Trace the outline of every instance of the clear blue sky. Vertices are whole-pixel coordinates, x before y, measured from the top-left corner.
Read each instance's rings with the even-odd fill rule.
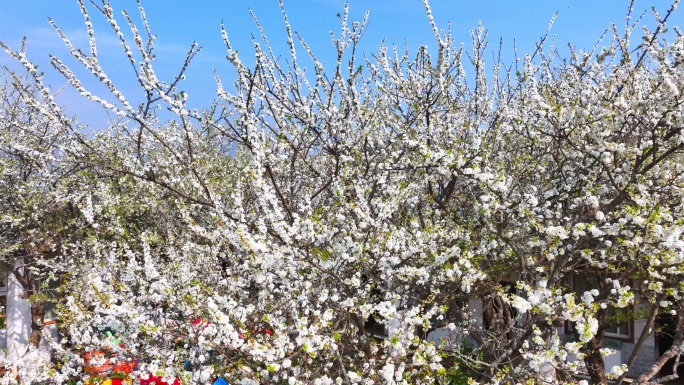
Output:
[[[142,0],[153,32],[157,34],[157,69],[168,80],[178,67],[191,43],[196,40],[204,49],[192,66],[183,89],[188,90],[190,106],[197,107],[210,103],[214,92],[213,69],[217,69],[227,83],[231,83],[231,70],[220,35],[220,21],[224,20],[231,41],[246,61],[251,58],[251,33],[257,34],[247,9],[253,10],[266,30],[275,49],[286,56],[284,26],[276,0],[236,0],[160,1]],[[569,43],[578,48],[590,49],[612,20],[622,27],[629,2],[624,0],[576,0],[572,1],[528,0],[431,0],[432,11],[440,27],[446,28],[449,22],[456,40],[469,43],[469,32],[480,22],[488,29],[491,42],[496,45],[502,37],[506,52],[510,52],[515,38],[520,54],[534,50],[534,44],[545,32],[554,13],[559,12],[552,31],[560,47]],[[49,66],[47,55],[51,53],[67,58],[68,53],[47,20],[50,16],[81,47],[87,50],[85,30],[77,3],[71,0],[0,0],[0,40],[17,48],[22,36],[27,36],[28,56],[47,72],[46,79],[57,89],[65,83]],[[361,48],[366,54],[375,51],[384,36],[388,43],[407,44],[413,51],[422,44],[434,47],[434,39],[426,19],[421,0],[350,0],[349,5],[352,19],[361,19],[366,10],[370,10],[370,23]],[[344,0],[284,0],[292,27],[304,37],[325,64],[333,53],[329,32],[338,30],[339,23],[336,16],[343,8]],[[92,14],[104,66],[133,102],[138,90],[131,85],[130,68],[125,64],[125,57],[104,20]],[[70,112],[96,125],[97,106],[81,101],[77,95],[67,90],[63,92],[60,101]],[[667,0],[637,0],[635,10],[637,15],[655,5],[664,13],[669,6]],[[125,9],[135,16],[137,9],[133,0],[117,0],[113,2],[116,12]],[[678,10],[669,24],[684,27],[684,12]],[[8,65],[11,61],[4,53],[0,53],[0,65]],[[649,13],[644,20],[651,25],[653,18]],[[121,17],[119,25],[126,26]]]

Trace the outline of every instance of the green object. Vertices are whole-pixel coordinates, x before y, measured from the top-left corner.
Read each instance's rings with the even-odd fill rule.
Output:
[[[105,335],[113,341],[115,345],[119,345],[119,340],[120,339],[116,338],[111,329],[107,328],[105,330]]]

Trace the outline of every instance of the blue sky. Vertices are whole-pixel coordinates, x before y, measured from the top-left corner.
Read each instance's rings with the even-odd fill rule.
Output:
[[[204,48],[192,65],[183,89],[188,90],[190,106],[199,107],[210,102],[215,89],[213,70],[217,70],[228,84],[231,80],[231,70],[220,35],[220,22],[224,21],[231,41],[246,61],[251,57],[251,33],[257,33],[248,11],[252,9],[264,27],[276,51],[287,55],[283,22],[277,0],[234,0],[160,1],[142,0],[153,32],[157,34],[157,68],[161,75],[171,79],[192,42],[196,41]],[[496,45],[501,37],[506,51],[510,53],[515,39],[519,53],[532,52],[535,43],[545,32],[554,13],[559,12],[552,31],[559,46],[564,47],[569,43],[578,48],[590,49],[604,30],[613,21],[623,27],[628,1],[608,0],[575,0],[571,1],[531,0],[430,0],[433,12],[440,27],[446,28],[450,22],[453,35],[468,46],[470,31],[480,22],[488,29],[491,42]],[[17,48],[22,37],[26,35],[29,58],[45,70],[48,81],[56,90],[66,83],[50,68],[47,56],[50,52],[66,59],[68,53],[47,20],[50,16],[74,41],[76,45],[87,48],[87,41],[82,19],[76,0],[0,0],[0,40]],[[388,43],[403,45],[405,41],[413,52],[422,44],[434,45],[434,39],[426,19],[421,0],[350,0],[349,6],[352,19],[361,19],[366,10],[370,10],[370,23],[362,44],[363,52],[370,53],[376,50],[384,37]],[[284,0],[292,28],[302,35],[324,63],[334,53],[328,31],[338,31],[339,23],[336,15],[343,10],[345,0]],[[99,49],[105,68],[132,101],[140,93],[131,82],[130,69],[124,61],[125,57],[104,20],[93,15]],[[99,124],[97,106],[84,101],[68,89],[63,91],[59,100],[70,112],[93,124]],[[664,13],[669,5],[667,0],[636,0],[635,11],[637,15],[655,5]],[[118,0],[112,3],[116,12],[125,9],[136,15],[137,8],[133,0]],[[670,25],[684,26],[684,14],[680,11],[673,16]],[[4,53],[0,53],[0,65],[11,65],[11,61]],[[649,13],[644,20],[651,25],[653,17]]]

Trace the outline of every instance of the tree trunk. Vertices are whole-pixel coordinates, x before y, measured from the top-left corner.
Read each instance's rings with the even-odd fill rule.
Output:
[[[31,334],[29,338],[29,343],[33,346],[37,347],[40,343],[42,336],[42,330],[44,323],[45,312],[45,308],[44,303],[35,301],[31,305]]]
[[[603,385],[607,384],[604,361],[600,351],[601,344],[597,340],[595,336],[587,345],[587,354],[584,359],[592,384],[597,385]]]
[[[42,336],[42,331],[44,323],[45,311],[45,306],[44,302],[39,300],[34,296],[39,293],[31,273],[28,269],[24,269],[24,281],[22,282],[27,298],[32,300],[30,307],[31,315],[31,332],[29,338],[30,345],[37,347],[39,346]]]

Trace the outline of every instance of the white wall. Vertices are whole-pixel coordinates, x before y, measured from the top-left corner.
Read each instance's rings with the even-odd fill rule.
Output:
[[[8,280],[7,301],[6,312],[7,316],[6,333],[7,358],[9,362],[15,362],[27,352],[28,341],[31,325],[30,307],[25,298],[23,289],[21,285],[12,274],[8,274]],[[17,259],[14,266],[19,266],[23,263],[23,259]]]

